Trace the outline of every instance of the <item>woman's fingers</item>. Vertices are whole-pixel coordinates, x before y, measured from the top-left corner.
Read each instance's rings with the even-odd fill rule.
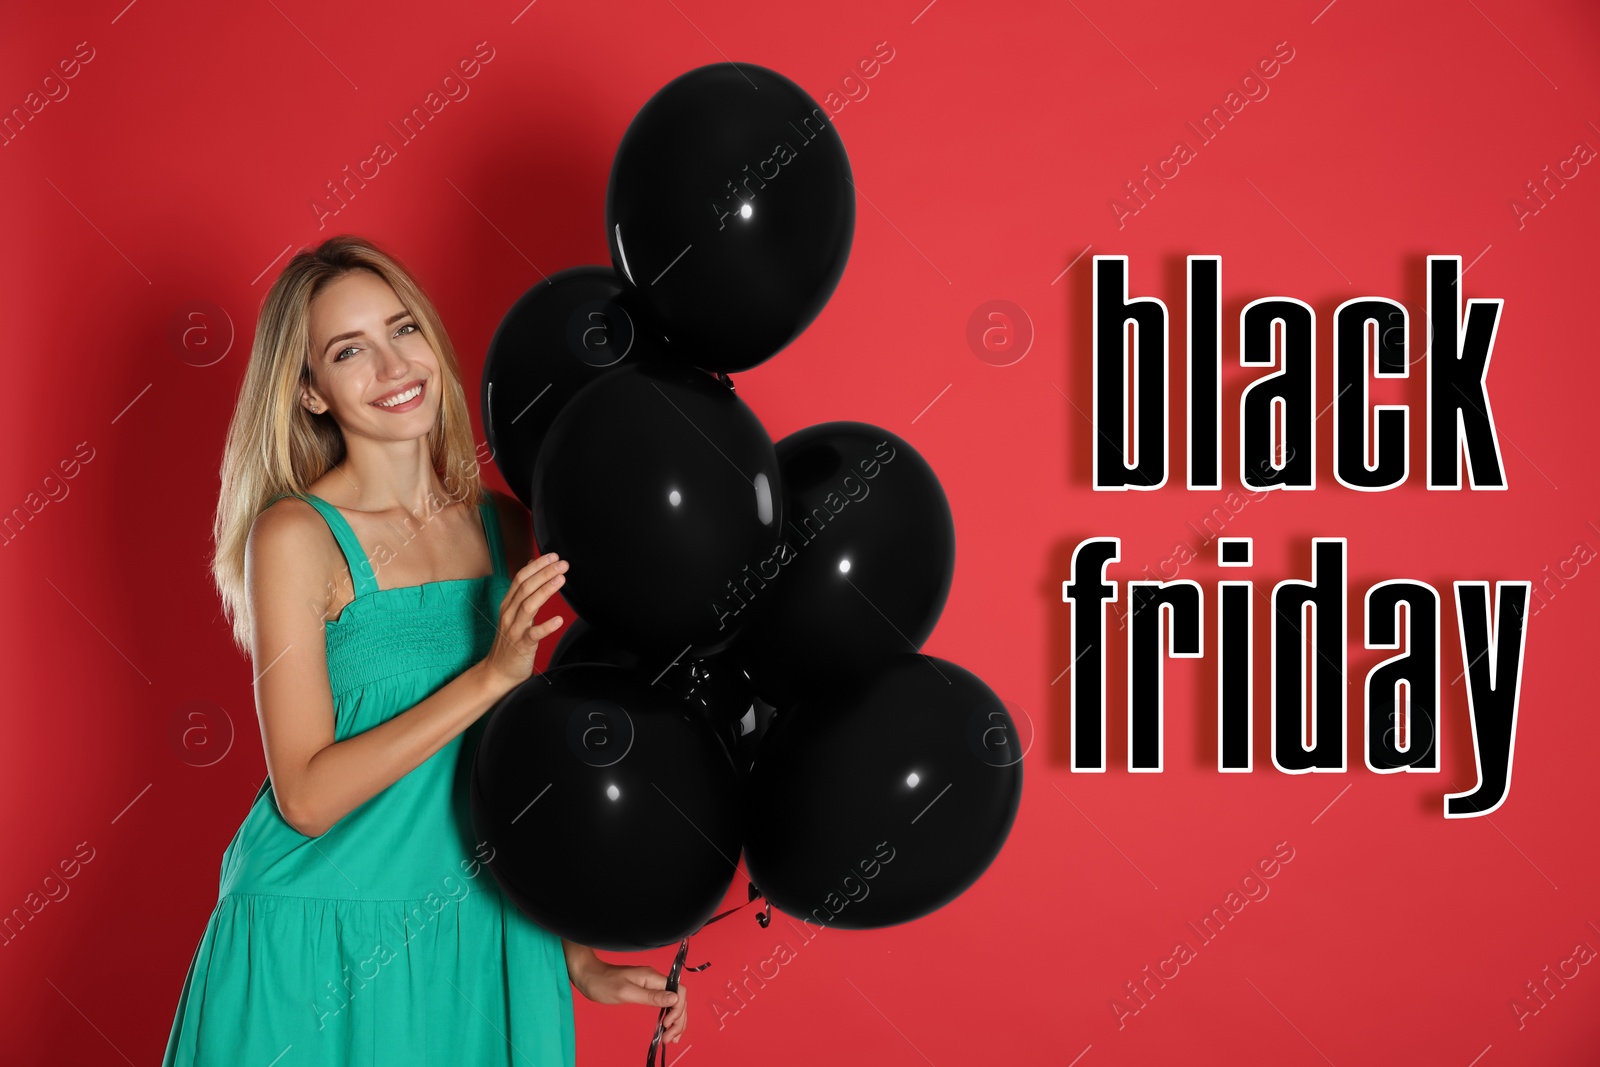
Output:
[[[529,562],[517,571],[514,580],[502,599],[494,642],[489,655],[499,673],[519,680],[527,677],[533,669],[533,661],[539,642],[562,625],[564,620],[558,615],[536,625],[535,616],[539,609],[562,587],[569,564],[554,553],[547,553]]]
[[[516,588],[530,583],[536,585],[557,573],[566,570],[569,561],[562,560],[553,552],[530,561],[513,576],[512,587]]]
[[[533,622],[534,617],[559,587],[553,580],[530,594],[517,606],[513,615],[514,629],[526,629],[535,640],[554,629],[549,620],[536,627]],[[560,625],[558,616],[555,624]]]
[[[683,984],[679,984],[677,991],[677,1001],[669,1009],[664,1017],[663,1040],[674,1042],[679,1041],[686,1026],[687,990]],[[665,988],[664,976],[660,976],[658,987]]]
[[[502,606],[502,625],[508,625],[514,621],[526,610],[529,619],[564,583],[568,562],[558,560],[541,565],[541,560],[553,560],[553,554],[533,561],[519,571],[516,580],[506,594]]]
[[[516,572],[512,576],[510,585],[504,598],[504,602],[509,604],[519,602],[526,592],[567,569],[567,561],[561,560],[553,552],[531,560]]]
[[[557,554],[552,552],[532,559],[520,569],[513,577],[513,584],[520,582],[526,577],[538,571],[559,561]]]
[[[569,562],[562,560],[557,560],[541,565],[535,560],[518,572],[513,581],[507,595],[508,600],[519,601],[530,592],[561,575],[569,568]]]
[[[686,1027],[687,1017],[687,991],[684,985],[680,984],[677,990],[679,997],[678,1001],[668,1013],[668,1040],[675,1042],[680,1041]]]
[[[623,1001],[669,1008],[663,1017],[663,1040],[675,1042],[681,1038],[686,1026],[687,992],[684,985],[679,984],[675,991],[666,990],[667,976],[655,968],[647,966],[637,966],[624,969],[621,973],[627,980],[620,994]],[[668,1006],[667,1001],[675,995],[675,1000]]]
[[[555,574],[530,590],[523,601],[524,607],[531,612],[537,611],[549,598],[565,584],[565,574]]]
[[[625,968],[624,974],[630,987],[626,991],[626,999],[631,1002],[648,1004],[660,1007],[678,1007],[684,1000],[681,985],[676,993],[666,989],[667,976],[655,968],[644,965]]]

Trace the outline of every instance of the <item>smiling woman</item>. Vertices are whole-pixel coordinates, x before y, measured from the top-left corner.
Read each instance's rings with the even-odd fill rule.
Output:
[[[440,360],[414,314],[400,304],[391,286],[379,275],[358,269],[330,283],[313,303],[310,316],[312,336],[323,338],[334,324],[361,322],[365,309],[396,308],[371,327],[351,329],[328,337],[309,365],[305,403],[316,414],[332,414],[334,405],[354,400],[388,414],[408,414],[429,407],[423,429],[432,422],[433,406],[425,395],[429,382],[440,380]]]
[[[442,1062],[569,1067],[575,1058],[572,987],[598,1001],[670,1006],[668,1038],[682,1034],[686,1003],[654,968],[613,966],[534,923],[487,881],[457,902],[448,921],[425,924],[374,975],[373,946],[389,945],[412,917],[439,912],[438,884],[478,865],[465,786],[487,711],[531,674],[539,641],[562,623],[534,617],[562,583],[565,564],[548,555],[530,562],[528,519],[512,498],[482,488],[454,353],[429,300],[398,262],[360,238],[342,236],[294,256],[267,296],[223,457],[213,572],[239,646],[251,652],[267,777],[222,857],[219,893],[183,982],[163,1066],[292,1060],[299,1064]],[[386,530],[427,517],[377,583],[372,545]],[[332,1012],[326,999],[330,980],[347,973],[373,979]]]

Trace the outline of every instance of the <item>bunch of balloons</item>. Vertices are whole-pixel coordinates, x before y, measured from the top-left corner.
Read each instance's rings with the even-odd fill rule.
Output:
[[[682,942],[711,919],[746,857],[751,895],[807,920],[858,929],[906,923],[945,905],[974,883],[1000,851],[1020,804],[1022,750],[1011,715],[984,682],[956,664],[917,652],[935,627],[951,587],[956,544],[949,503],[930,465],[899,435],[863,422],[826,422],[774,442],[727,376],[771,359],[812,323],[840,281],[854,234],[855,198],[848,158],[830,115],[789,78],[751,63],[721,63],[686,72],[653,95],[628,126],[612,164],[604,212],[613,265],[571,268],[536,284],[506,314],[490,346],[481,401],[493,459],[531,512],[539,551],[555,551],[572,564],[563,595],[580,617],[567,626],[546,672],[529,679],[492,709],[474,759],[470,793],[474,830],[496,850],[490,869],[516,906],[560,937],[619,952]]]

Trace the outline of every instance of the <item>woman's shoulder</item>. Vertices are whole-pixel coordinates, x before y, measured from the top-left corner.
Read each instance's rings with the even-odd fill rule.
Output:
[[[337,542],[331,537],[326,520],[310,502],[298,496],[286,495],[268,503],[253,521],[246,543],[246,575],[284,580],[297,580],[325,584],[327,576],[339,563]]]
[[[284,494],[269,501],[252,521],[251,534],[252,539],[259,537],[269,538],[275,541],[285,539],[298,540],[316,533],[318,526],[325,526],[326,522],[313,504],[302,496],[295,494]]]
[[[315,507],[304,497],[293,494],[284,494],[267,502],[252,522],[251,537],[264,536],[276,539],[294,535],[294,531],[311,528],[312,521],[321,522],[321,518]]]

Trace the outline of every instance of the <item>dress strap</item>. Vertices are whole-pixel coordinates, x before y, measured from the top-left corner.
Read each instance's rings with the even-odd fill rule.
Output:
[[[342,552],[354,584],[354,595],[358,597],[379,590],[374,569],[349,524],[337,508],[314,494],[294,494],[311,504],[323,516]]]
[[[480,505],[480,516],[483,523],[492,562],[494,576],[505,579],[508,574],[508,567],[505,555],[497,508],[490,493],[484,489],[483,501]]]

